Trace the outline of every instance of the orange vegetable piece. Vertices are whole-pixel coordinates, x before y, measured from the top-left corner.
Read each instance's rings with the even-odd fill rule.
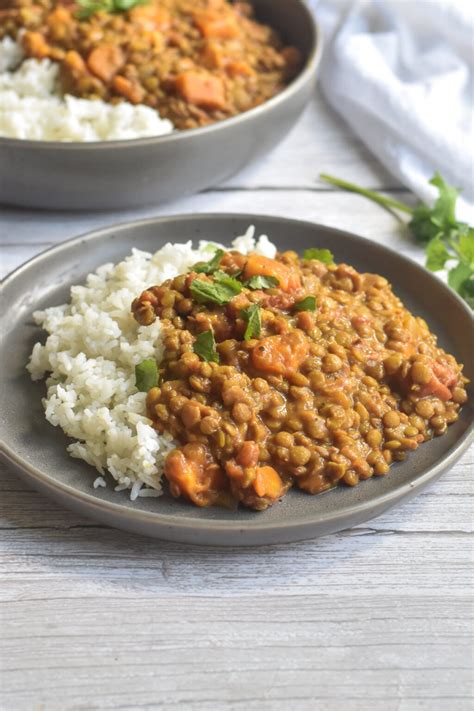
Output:
[[[256,493],[260,497],[266,497],[272,500],[276,499],[283,494],[285,490],[282,480],[274,468],[270,466],[263,466],[256,469],[256,475],[252,485]]]
[[[214,42],[210,41],[206,43],[202,52],[202,57],[204,61],[207,66],[214,69],[222,67],[224,63],[224,57],[222,52],[220,48]]]
[[[118,46],[111,44],[102,44],[91,51],[87,59],[87,64],[91,72],[100,79],[105,82],[109,82],[124,64],[125,60],[122,50]]]
[[[297,371],[307,357],[309,352],[309,344],[302,331],[295,330],[288,333],[280,335],[270,336],[263,339],[252,349],[251,356],[253,366],[260,371],[276,374],[287,375]]]
[[[255,73],[251,66],[247,62],[235,60],[228,63],[226,69],[229,75],[233,77],[234,76],[242,75],[243,76],[251,76],[255,74]]]
[[[433,396],[438,398],[443,401],[447,401],[451,399],[452,395],[450,388],[454,386],[457,381],[457,374],[447,366],[437,362],[432,365],[434,375],[429,382],[421,387],[418,393],[420,397],[424,397]]]
[[[51,49],[42,34],[38,32],[31,32],[27,31],[22,35],[21,41],[27,55],[39,59],[48,58]]]
[[[244,275],[247,279],[257,275],[270,276],[277,278],[279,281],[279,287],[284,291],[290,291],[299,288],[301,284],[298,274],[289,266],[270,258],[252,253],[249,256],[245,266]]]
[[[112,86],[116,92],[125,97],[130,103],[137,104],[143,101],[144,95],[144,91],[141,86],[120,75],[116,75],[112,81]]]
[[[176,89],[183,99],[192,104],[207,109],[224,109],[226,105],[224,85],[220,78],[194,71],[186,71],[177,76],[175,82]]]
[[[223,39],[231,39],[237,36],[239,29],[234,17],[230,14],[226,16],[222,16],[221,14],[211,10],[194,13],[194,21],[203,36],[207,38],[212,37]]]
[[[222,493],[226,487],[226,478],[218,465],[207,461],[206,450],[202,445],[188,444],[181,448],[173,450],[165,459],[164,473],[170,484],[170,491],[174,497],[184,496],[198,506],[205,507],[210,506],[218,502]]]
[[[73,50],[69,50],[66,54],[63,61],[63,66],[68,69],[71,75],[76,78],[85,75],[89,73],[86,65],[83,59],[79,53]]]
[[[140,26],[144,29],[149,31],[158,30],[167,30],[171,25],[171,19],[169,11],[167,9],[158,7],[153,5],[139,5],[129,11],[129,17],[132,22]]]

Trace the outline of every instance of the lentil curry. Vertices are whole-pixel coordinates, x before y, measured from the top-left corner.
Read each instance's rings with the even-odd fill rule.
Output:
[[[125,12],[113,13],[103,11],[81,14],[80,3],[69,0],[3,0],[0,4],[0,37],[10,35],[20,40],[27,57],[41,59],[48,58],[60,64],[62,88],[67,93],[87,99],[100,99],[113,103],[126,100],[134,104],[145,104],[157,110],[162,118],[169,118],[176,128],[185,129],[203,126],[249,110],[281,92],[302,66],[302,56],[295,47],[287,46],[272,28],[255,20],[250,2],[229,2],[225,0],[148,0]]]
[[[147,413],[157,431],[170,433],[181,443],[165,460],[165,473],[172,495],[185,497],[198,506],[227,505],[234,501],[260,511],[275,503],[293,485],[313,495],[341,484],[352,486],[367,478],[386,475],[392,462],[401,461],[424,441],[444,433],[466,399],[465,378],[456,360],[437,346],[436,339],[421,318],[413,316],[393,293],[388,280],[376,274],[363,274],[346,264],[334,264],[329,250],[311,249],[300,258],[295,252],[276,253],[275,259],[219,250],[209,262],[195,265],[190,272],[147,289],[131,304],[135,319],[145,327],[160,317],[164,331],[164,358],[158,365],[160,378],[147,393]]]

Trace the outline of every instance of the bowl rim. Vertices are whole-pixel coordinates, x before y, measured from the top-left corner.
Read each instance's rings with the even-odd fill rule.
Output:
[[[304,0],[291,0],[304,12],[312,33],[312,45],[303,69],[294,80],[280,92],[260,105],[229,118],[201,127],[181,131],[176,129],[167,134],[130,139],[104,140],[83,142],[79,141],[54,141],[12,138],[0,136],[0,147],[17,148],[29,148],[37,150],[87,151],[113,149],[124,149],[154,145],[172,144],[178,141],[182,141],[232,128],[274,109],[290,100],[295,95],[313,78],[321,59],[323,48],[323,36],[321,27],[314,14]]]
[[[260,533],[280,531],[282,527],[287,531],[304,536],[309,525],[326,526],[337,525],[337,531],[341,521],[349,524],[358,515],[368,514],[368,518],[396,503],[410,494],[415,494],[453,465],[474,441],[474,428],[472,421],[457,441],[434,465],[430,466],[413,481],[409,481],[393,490],[354,503],[343,510],[319,511],[317,523],[309,514],[294,521],[284,523],[257,519],[253,520],[217,521],[169,514],[132,508],[119,501],[113,502],[97,498],[92,491],[88,493],[78,490],[73,486],[57,479],[25,460],[0,439],[0,458],[7,461],[41,489],[61,495],[87,509],[86,515],[100,517],[100,512],[111,517],[115,516],[138,525],[149,523],[165,538],[164,531],[212,533],[240,533],[251,537]],[[201,213],[197,214],[176,214],[130,221],[102,227],[57,244],[33,257],[13,271],[3,281],[3,286],[7,286],[25,269],[48,258],[51,252],[58,252],[85,241],[92,243],[107,235],[130,229],[135,229],[147,224],[162,224],[179,220],[184,222],[198,220],[243,220],[251,224],[259,220],[275,220],[292,225],[310,225],[314,230],[322,229],[336,236],[342,234],[358,242],[362,248],[370,245],[389,257],[395,253],[398,258],[431,277],[453,303],[471,317],[471,311],[465,302],[452,290],[410,257],[396,252],[389,247],[349,231],[306,220],[301,220],[265,214],[243,213]]]

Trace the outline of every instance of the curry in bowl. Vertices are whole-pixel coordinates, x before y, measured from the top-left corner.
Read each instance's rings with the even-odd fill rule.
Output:
[[[361,480],[387,474],[392,462],[400,461],[427,439],[444,434],[449,424],[455,421],[466,396],[461,366],[439,347],[424,321],[411,315],[395,295],[386,279],[376,274],[361,274],[347,264],[334,264],[328,249],[308,249],[301,258],[294,252],[277,253],[275,257],[218,251],[210,261],[198,264],[188,272],[144,291],[131,305],[138,323],[147,326],[160,317],[164,332],[164,357],[157,367],[157,381],[147,392],[147,414],[158,432],[168,432],[182,444],[168,455],[163,469],[173,495],[186,497],[199,506],[237,502],[260,511],[275,503],[292,486],[314,495],[340,484],[355,485]]]
[[[17,59],[3,62],[12,64],[9,81],[4,80],[5,90],[21,92],[32,82],[25,81],[24,72],[47,71],[60,96],[74,97],[93,102],[89,107],[99,110],[103,103],[114,106],[120,104],[150,108],[150,112],[141,114],[146,118],[157,114],[163,122],[159,127],[153,123],[137,135],[204,126],[248,111],[281,92],[302,68],[304,59],[298,48],[286,44],[277,31],[255,19],[252,3],[221,0],[30,0],[5,0],[0,11],[0,39],[17,42],[16,46],[4,45]],[[70,110],[76,115],[85,112],[84,105],[73,103]],[[0,134],[13,127],[7,122],[0,122]],[[17,72],[20,82],[16,85],[14,79]]]

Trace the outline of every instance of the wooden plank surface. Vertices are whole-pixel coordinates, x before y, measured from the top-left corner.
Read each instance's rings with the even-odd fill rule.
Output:
[[[0,475],[1,583],[0,592],[1,661],[0,708],[6,711],[55,711],[97,709],[183,709],[193,711],[247,710],[392,711],[467,711],[472,708],[472,486],[473,454],[472,450],[442,479],[415,499],[360,527],[316,541],[243,550],[189,547],[155,541],[103,527],[67,511],[32,490],[4,465]],[[228,184],[170,205],[120,213],[49,213],[5,208],[0,215],[2,275],[52,244],[103,225],[162,214],[214,211],[256,212],[302,218],[348,229],[388,245],[421,262],[423,253],[407,238],[389,213],[356,197],[328,189],[316,180],[322,170],[411,199],[317,96],[294,131],[269,158],[232,179]]]

